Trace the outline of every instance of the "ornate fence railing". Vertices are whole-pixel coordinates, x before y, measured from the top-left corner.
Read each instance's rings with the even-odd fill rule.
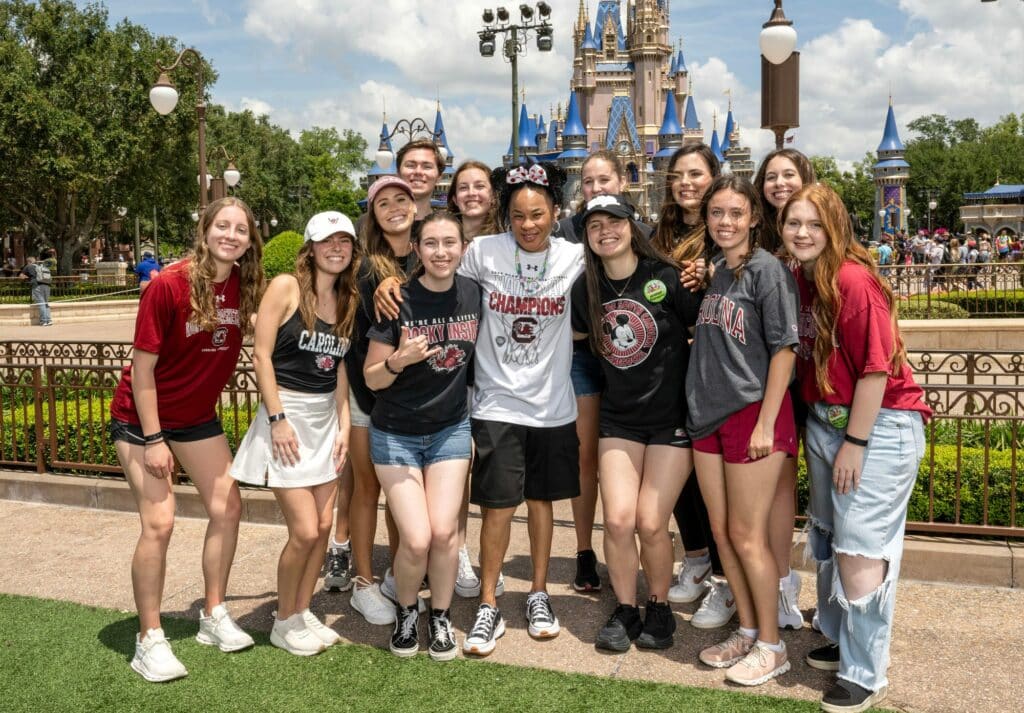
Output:
[[[94,275],[76,276],[54,276],[52,280],[50,298],[54,302],[67,300],[120,297],[126,299],[138,296],[138,281],[135,273],[129,273],[123,276],[104,276],[98,277]],[[18,278],[0,278],[0,304],[29,304],[31,300],[30,286],[29,281]]]
[[[999,262],[978,264],[904,265],[887,266],[880,268],[896,295],[902,300],[901,304],[914,309],[927,317],[951,317],[948,305],[955,305],[975,317],[1007,317],[1024,315],[1024,263]]]
[[[1024,486],[1021,482],[1020,450],[1024,442],[1024,360],[1018,352],[988,353],[919,352],[911,355],[911,362],[936,417],[927,425],[927,449],[910,507],[907,531],[968,536],[1024,537]],[[53,342],[0,342],[0,467],[85,475],[123,475],[108,435],[110,401],[130,349],[126,344],[99,341],[64,344]],[[259,406],[252,363],[244,354],[239,367],[223,393],[217,408],[231,447],[236,448]],[[801,477],[801,499],[806,501],[806,480]]]

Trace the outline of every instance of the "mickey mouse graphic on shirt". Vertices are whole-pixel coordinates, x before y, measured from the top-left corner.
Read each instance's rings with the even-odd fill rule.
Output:
[[[646,306],[635,300],[620,298],[604,303],[605,314],[602,326],[602,339],[609,350],[607,358],[610,364],[620,369],[626,369],[636,366],[646,360],[658,337],[658,326],[653,316]]]

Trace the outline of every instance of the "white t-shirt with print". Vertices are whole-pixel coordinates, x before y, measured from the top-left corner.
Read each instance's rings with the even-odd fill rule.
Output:
[[[583,269],[582,246],[552,236],[548,250],[534,253],[519,250],[511,232],[474,238],[461,262],[459,273],[477,281],[482,289],[481,319],[475,358],[475,385],[471,416],[479,419],[508,422],[531,427],[555,427],[573,422],[578,414],[570,376],[572,349],[570,318],[570,289]]]

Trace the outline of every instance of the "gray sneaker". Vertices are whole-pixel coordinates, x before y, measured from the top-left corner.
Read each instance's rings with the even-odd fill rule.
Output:
[[[342,592],[347,591],[352,587],[351,548],[338,548],[332,547],[328,550],[325,562],[324,589],[329,592]]]
[[[380,585],[380,593],[395,606],[398,606],[397,593],[395,587],[395,579],[391,568],[389,566]],[[425,600],[421,597],[417,595],[417,601],[418,613],[425,613],[427,608]]]

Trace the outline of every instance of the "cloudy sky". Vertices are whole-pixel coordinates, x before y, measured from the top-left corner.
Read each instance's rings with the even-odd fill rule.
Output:
[[[511,127],[511,72],[500,56],[481,58],[476,40],[485,0],[167,0],[107,0],[112,24],[124,17],[201,50],[221,74],[212,91],[214,101],[233,109],[247,108],[270,116],[272,122],[296,131],[314,125],[353,129],[363,134],[375,152],[384,106],[391,126],[397,119],[423,117],[432,123],[438,98],[456,161],[473,156],[493,165],[508,146]],[[1024,112],[1024,2],[1017,0],[786,0],[783,7],[797,30],[801,62],[801,124],[794,144],[809,154],[834,155],[844,166],[877,148],[891,90],[903,140],[911,137],[904,125],[923,114],[942,113],[954,118],[973,116],[985,125],[1010,112]],[[773,6],[771,0],[671,0],[671,40],[682,40],[700,117],[709,141],[714,110],[724,115],[729,89],[744,141],[757,159],[772,147],[772,133],[760,129],[760,73],[758,35]],[[578,14],[579,0],[549,0],[555,31],[553,53],[539,53],[533,43],[518,64],[529,111],[549,117],[549,107],[568,100],[572,55],[572,26]],[[586,0],[593,21],[598,2]],[[505,4],[518,18],[515,2]]]

